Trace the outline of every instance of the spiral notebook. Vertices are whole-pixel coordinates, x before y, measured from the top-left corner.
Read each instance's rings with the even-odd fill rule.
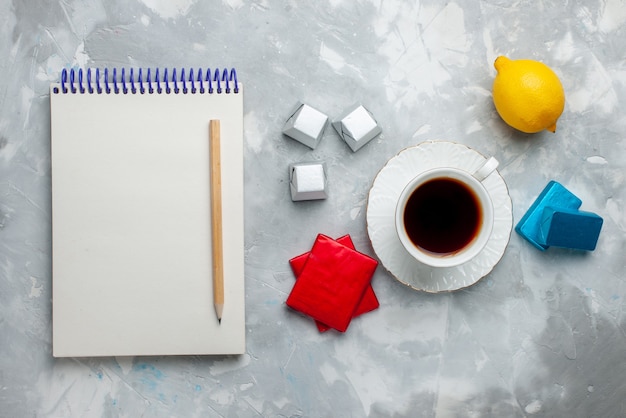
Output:
[[[58,357],[162,355],[239,354],[245,352],[244,266],[243,251],[243,88],[234,69],[180,70],[88,70],[63,71],[60,82],[50,86],[51,116],[53,313],[53,356]],[[209,147],[209,121],[220,119],[224,278],[224,308],[221,324],[217,319],[213,303]]]

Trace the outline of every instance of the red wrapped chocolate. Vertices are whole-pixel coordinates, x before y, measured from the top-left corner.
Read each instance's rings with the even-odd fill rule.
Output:
[[[293,309],[305,314],[324,324],[341,332],[345,332],[369,284],[377,266],[377,261],[342,244],[324,235],[318,235],[303,269],[286,301],[287,305]]]
[[[353,317],[358,316],[376,309],[379,307],[379,302],[371,285],[368,285],[362,298],[357,307]],[[306,252],[289,260],[290,265],[294,274],[297,279],[301,273],[309,257],[310,252]],[[335,240],[336,242],[345,246],[351,249],[355,249],[354,245],[349,235],[345,235]],[[320,332],[324,332],[331,328],[328,325],[324,324],[319,321],[315,321],[317,327]]]

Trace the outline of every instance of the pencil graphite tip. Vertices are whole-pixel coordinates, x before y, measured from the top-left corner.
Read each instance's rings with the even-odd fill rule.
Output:
[[[220,325],[223,314],[223,304],[215,304],[216,318],[217,316],[218,322]]]

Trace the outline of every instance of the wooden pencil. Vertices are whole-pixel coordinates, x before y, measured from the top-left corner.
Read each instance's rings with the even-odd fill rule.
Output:
[[[212,241],[212,266],[213,288],[213,297],[214,305],[218,321],[221,324],[224,305],[224,280],[223,257],[222,220],[221,172],[220,141],[220,120],[210,120],[209,127],[210,153],[210,175],[211,197],[211,219]]]

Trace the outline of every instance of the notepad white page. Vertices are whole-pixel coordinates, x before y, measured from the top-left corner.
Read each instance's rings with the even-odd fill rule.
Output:
[[[243,87],[239,84],[239,94],[112,94],[72,94],[54,93],[55,85],[51,86],[51,128],[53,271],[53,356],[59,357],[161,355],[241,354],[245,352],[244,236],[243,201]],[[221,325],[217,320],[213,303],[210,206],[209,122],[213,118],[221,121],[221,147],[224,278],[225,303]]]

